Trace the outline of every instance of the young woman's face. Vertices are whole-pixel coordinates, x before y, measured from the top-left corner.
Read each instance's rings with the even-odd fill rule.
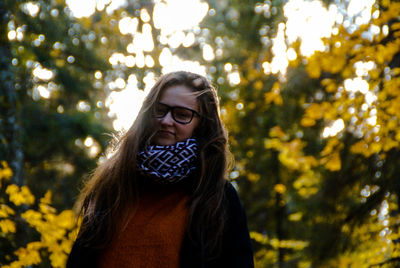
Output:
[[[152,140],[152,144],[159,145],[172,145],[180,141],[183,141],[192,137],[194,131],[199,123],[199,107],[198,102],[191,89],[182,85],[176,85],[165,89],[161,94],[160,101],[156,103],[155,112],[153,116],[154,124],[157,130]]]

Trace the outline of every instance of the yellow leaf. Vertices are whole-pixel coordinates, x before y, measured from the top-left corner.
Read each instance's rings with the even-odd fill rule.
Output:
[[[357,154],[357,153],[360,154],[366,155],[366,153],[369,153],[368,149],[368,145],[364,142],[366,141],[360,141],[352,145],[350,149],[352,153]]]
[[[53,267],[64,267],[67,260],[68,255],[62,252],[56,252],[51,254],[50,255],[50,260]]]
[[[262,89],[263,85],[262,81],[261,80],[257,80],[254,84],[254,88],[258,90]]]
[[[63,251],[63,252],[68,253],[70,252],[72,247],[73,243],[74,240],[70,239],[63,239],[62,244],[61,242],[61,247]]]
[[[333,171],[337,171],[341,169],[341,161],[340,156],[338,152],[337,152],[333,154],[328,158],[328,160],[325,164],[325,166],[328,170]]]
[[[21,217],[25,219],[29,224],[34,226],[37,225],[41,225],[43,221],[42,218],[42,214],[39,212],[35,211],[31,209],[21,214]]]
[[[253,231],[251,231],[250,234],[251,239],[252,239],[261,244],[267,244],[269,239],[268,238],[266,235]]]
[[[298,193],[299,193],[300,196],[307,198],[317,193],[318,192],[318,188],[316,187],[306,187],[308,188],[303,188],[299,189]]]
[[[0,226],[1,232],[5,234],[10,233],[15,233],[16,231],[16,227],[14,222],[8,219],[5,219],[0,221]]]
[[[19,206],[23,204],[28,204],[30,205],[34,203],[34,197],[27,186],[23,186],[20,188],[16,185],[15,184],[11,184],[6,188],[6,192],[9,196],[10,201],[16,205],[17,206]]]
[[[335,54],[337,55],[326,54],[322,57],[321,58],[321,63],[323,70],[324,70],[331,73],[337,73],[343,70],[343,66],[344,67],[346,63],[346,56],[338,53]]]
[[[40,212],[41,212],[45,214],[52,214],[56,213],[56,209],[51,206],[47,203],[40,203],[39,206]]]
[[[313,119],[305,117],[304,116],[301,120],[300,124],[304,127],[310,127],[315,125],[316,121]]]
[[[17,185],[13,184],[9,185],[6,189],[6,193],[10,195],[15,194],[13,193],[18,193],[19,189],[19,187]]]
[[[279,243],[279,248],[290,248],[296,250],[301,250],[308,246],[309,242],[298,240],[280,240]]]
[[[34,195],[32,194],[27,186],[22,186],[21,189],[21,193],[24,199],[24,204],[30,204],[30,205],[34,203],[35,199]]]
[[[396,134],[395,139],[398,141],[400,141],[400,129],[399,129]]]
[[[312,119],[321,119],[323,116],[324,111],[326,107],[324,106],[326,105],[316,103],[312,103],[311,105],[306,108],[305,112],[306,116]]]
[[[2,179],[9,180],[12,176],[12,172],[11,167],[10,169],[6,161],[2,161],[1,163],[3,167],[4,168],[0,168],[0,183]]]
[[[273,102],[276,105],[282,105],[283,101],[283,100],[280,94],[280,84],[279,82],[275,82],[272,87],[270,92],[265,93],[264,96],[266,103],[268,103],[268,104]]]
[[[273,85],[271,90],[274,92],[275,92],[279,93],[280,91],[280,83],[279,82],[275,82]]]
[[[282,184],[276,184],[274,187],[274,189],[277,193],[282,194],[284,194],[286,191],[286,186]]]
[[[353,71],[352,67],[348,67],[350,66],[343,68],[342,73],[342,77],[347,78],[352,76],[353,72]]]
[[[246,157],[248,158],[252,158],[254,155],[254,151],[252,150],[250,150],[246,152]]]
[[[264,142],[264,147],[267,149],[276,149],[278,151],[280,150],[282,146],[282,142],[278,139],[274,138],[275,139],[265,139]]]
[[[19,187],[13,183],[6,188],[6,192],[9,196],[10,201],[16,205],[17,206],[23,204],[23,199],[22,195],[20,195],[19,191]]]
[[[275,97],[274,102],[274,104],[280,106],[283,104],[283,99],[281,95],[279,94]]]
[[[304,157],[305,163],[306,165],[311,166],[316,166],[318,165],[318,161],[314,158],[316,157],[310,156],[306,156]]]
[[[42,248],[43,246],[42,242],[38,241],[34,241],[36,242],[31,242],[27,244],[26,248],[29,250],[38,250]]]
[[[399,142],[394,140],[390,138],[387,138],[382,141],[383,146],[383,150],[386,151],[388,151],[392,149],[393,148],[397,148],[399,146]],[[396,135],[399,135],[400,136],[399,134]],[[397,136],[396,137],[397,139]]]
[[[321,80],[321,85],[326,86],[332,83],[334,83],[334,80],[329,78],[325,78]]]
[[[372,79],[377,79],[380,75],[380,71],[376,69],[373,69],[369,71],[369,74]]]
[[[314,56],[310,58],[309,57],[309,61],[307,65],[306,66],[306,70],[308,74],[311,78],[319,78],[321,74],[321,68],[319,63],[317,60],[316,56]]]
[[[382,144],[377,142],[373,142],[375,143],[370,144],[369,149],[370,147],[370,151],[373,153],[377,153],[380,152],[382,148]]]
[[[337,85],[335,83],[331,83],[326,86],[326,91],[330,93],[335,92],[336,92],[337,88]]]
[[[269,103],[273,103],[277,105],[282,105],[283,101],[283,100],[280,94],[273,91],[272,91],[264,94],[264,96],[266,103],[271,104]]]
[[[11,208],[5,204],[0,204],[0,217],[5,218],[6,218],[10,215],[15,215],[15,211]]]
[[[75,213],[71,210],[64,210],[58,215],[56,221],[58,226],[62,228],[70,230],[71,229],[75,226],[76,220]]]
[[[390,2],[392,1],[389,0],[382,0],[381,2],[382,6],[387,7],[391,6],[390,5]]]
[[[302,219],[303,213],[301,212],[296,212],[298,213],[293,213],[288,216],[290,217],[288,217],[290,221],[298,221]]]
[[[393,75],[396,76],[400,74],[400,67],[395,67],[397,68],[393,68],[392,71]],[[399,22],[398,24],[400,24]]]
[[[65,61],[62,59],[57,59],[55,62],[57,67],[61,67],[60,68],[64,66],[65,65]]]
[[[285,133],[283,131],[279,126],[274,126],[276,127],[272,127],[269,132],[270,137],[276,138],[275,137],[282,139],[280,140],[285,140],[287,137]]]
[[[40,200],[41,203],[50,204],[51,202],[52,194],[51,190],[48,190],[45,194]]]
[[[38,264],[42,261],[41,260],[39,252],[36,250],[29,250],[25,248],[19,248],[18,250],[14,252],[17,257],[18,255],[19,259],[19,260],[24,267],[33,265]]]
[[[326,156],[332,153],[333,149],[335,149],[338,145],[339,149],[343,146],[339,140],[340,139],[334,138],[330,138],[332,139],[329,139],[326,145],[322,151],[321,152],[321,156]]]

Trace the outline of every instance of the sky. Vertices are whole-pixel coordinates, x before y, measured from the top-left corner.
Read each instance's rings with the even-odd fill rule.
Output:
[[[162,74],[183,69],[205,75],[207,70],[199,62],[185,61],[172,54],[170,49],[164,48],[159,59],[152,59],[149,55],[145,57],[143,52],[152,50],[154,46],[151,33],[151,26],[147,22],[153,17],[155,27],[161,30],[160,42],[174,48],[181,46],[188,47],[194,43],[194,33],[185,34],[184,31],[190,29],[195,30],[209,11],[209,5],[205,2],[198,0],[156,0],[153,14],[149,14],[144,9],[140,14],[141,19],[145,24],[141,31],[137,29],[138,19],[126,17],[119,22],[119,28],[122,34],[132,34],[133,42],[127,48],[128,53],[135,53],[136,57],[119,54],[112,55],[109,60],[111,64],[123,61],[129,67],[135,66],[142,68],[154,66],[154,60],[158,60],[162,66]],[[302,55],[309,56],[317,50],[324,50],[324,45],[321,38],[329,37],[337,31],[334,27],[336,22],[347,26],[349,30],[354,30],[360,25],[367,22],[371,19],[371,10],[374,0],[349,0],[346,8],[334,5],[325,8],[321,1],[289,0],[284,7],[284,14],[287,19],[286,24],[280,23],[277,34],[273,41],[272,49],[274,56],[273,61],[263,63],[265,74],[278,73],[284,78],[289,62],[297,57],[293,49],[288,49],[286,43],[292,43],[299,38],[302,40],[300,51]],[[138,90],[136,77],[132,74],[127,81],[114,81],[112,86],[123,90],[119,92],[112,92],[106,102],[111,114],[116,116],[113,126],[115,130],[126,130],[133,122],[147,93],[155,82],[155,74],[149,73],[145,79],[145,91]],[[75,17],[79,18],[91,15],[97,9],[102,11],[108,3],[106,10],[110,11],[126,4],[125,0],[66,0],[67,4]],[[341,121],[334,122],[324,130],[323,137],[335,135],[344,127]],[[212,61],[216,54],[210,45],[205,44],[202,49],[204,61]],[[347,90],[351,91],[366,85],[360,77],[346,82]],[[232,71],[227,78],[232,85],[240,83],[240,76],[238,72]],[[258,4],[255,8],[255,12],[259,12],[268,7]],[[360,70],[365,67],[360,66]],[[229,70],[229,62],[227,66]]]

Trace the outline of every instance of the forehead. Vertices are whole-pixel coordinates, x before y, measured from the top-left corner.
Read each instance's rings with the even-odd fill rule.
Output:
[[[168,105],[173,106],[181,106],[193,109],[194,110],[198,110],[198,102],[197,98],[194,93],[194,90],[186,86],[182,85],[175,85],[169,87],[162,90],[159,101]]]

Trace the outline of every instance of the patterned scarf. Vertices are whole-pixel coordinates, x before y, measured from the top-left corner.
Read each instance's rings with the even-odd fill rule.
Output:
[[[153,145],[149,146],[138,154],[138,166],[140,171],[154,179],[157,182],[164,184],[176,183],[187,177],[191,171],[195,170],[195,163],[197,156],[198,147],[196,139],[188,139],[185,141],[179,142],[173,145],[161,146],[163,145]]]

